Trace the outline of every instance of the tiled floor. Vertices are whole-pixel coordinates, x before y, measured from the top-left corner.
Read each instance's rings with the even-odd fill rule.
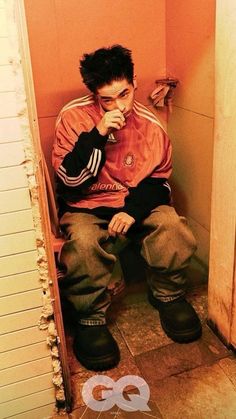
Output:
[[[71,419],[91,419],[95,418],[104,419],[124,419],[128,418],[141,419],[156,418],[171,419],[178,418],[189,419],[236,419],[236,356],[224,346],[208,327],[206,323],[207,301],[207,289],[205,284],[188,292],[188,298],[193,304],[203,323],[203,334],[201,340],[188,344],[181,344],[173,343],[165,334],[160,325],[158,312],[148,304],[146,293],[146,283],[141,281],[137,284],[131,283],[127,286],[125,294],[114,301],[110,314],[109,327],[119,344],[121,352],[121,361],[118,367],[100,374],[110,376],[114,381],[127,375],[136,375],[145,379],[150,389],[150,398],[148,404],[150,411],[127,411],[127,405],[113,406],[108,411],[96,412],[85,405],[81,396],[81,389],[87,379],[94,376],[94,372],[88,371],[79,364],[75,358],[71,349],[72,337],[71,333],[67,333],[67,340],[74,401],[73,410],[67,417]],[[131,386],[128,392],[137,392]]]

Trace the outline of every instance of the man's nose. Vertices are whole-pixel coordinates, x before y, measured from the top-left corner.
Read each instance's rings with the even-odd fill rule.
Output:
[[[117,109],[118,109],[122,112],[126,111],[125,110],[125,104],[118,100],[117,99],[116,104]]]

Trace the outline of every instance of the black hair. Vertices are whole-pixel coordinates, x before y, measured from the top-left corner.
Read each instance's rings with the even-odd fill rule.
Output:
[[[114,45],[107,48],[101,48],[90,54],[84,54],[83,58],[80,61],[80,71],[84,83],[92,93],[96,93],[98,88],[110,83],[115,80],[120,80],[125,78],[129,83],[133,83],[134,66],[130,50],[119,45]]]

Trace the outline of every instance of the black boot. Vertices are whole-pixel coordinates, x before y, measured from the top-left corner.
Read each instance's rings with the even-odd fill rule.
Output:
[[[202,333],[202,329],[200,321],[197,314],[191,304],[186,301],[185,298],[181,297],[175,300],[168,302],[163,302],[155,298],[149,289],[148,299],[152,306],[156,308],[159,312],[162,327],[165,332],[173,341],[181,343],[185,343],[193,341],[199,338]]]
[[[76,333],[73,347],[75,355],[79,362],[89,370],[99,371],[106,370],[110,369],[116,366],[119,362],[120,358],[120,354],[118,346],[115,340],[109,331],[106,325],[99,325],[93,326],[81,325],[79,324],[76,329]]]

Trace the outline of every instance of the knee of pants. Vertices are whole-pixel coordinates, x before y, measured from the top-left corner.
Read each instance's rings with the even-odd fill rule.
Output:
[[[93,248],[101,244],[107,240],[109,236],[107,230],[103,229],[96,225],[92,224],[85,224],[84,226],[80,225],[79,227],[71,226],[68,230],[68,235],[69,241],[73,242],[75,247],[79,248],[81,252],[83,251],[87,253]]]
[[[173,207],[167,207],[166,211],[157,212],[152,214],[153,215],[152,220],[152,226],[160,235],[163,234],[173,240],[181,236],[185,241],[186,239],[189,245],[196,249],[196,241],[194,236],[188,224],[187,219],[183,216],[178,215]]]
[[[166,217],[159,214],[159,219],[152,223],[152,232],[144,238],[142,249],[142,254],[150,266],[165,269],[177,270],[183,268],[196,249],[196,241],[187,223],[185,217],[179,216],[174,212]]]
[[[107,238],[107,234],[105,230],[96,232],[90,227],[79,230],[81,231],[70,232],[70,239],[66,241],[62,248],[60,255],[60,262],[63,266],[67,267],[67,273],[71,275],[73,273],[78,272],[78,266],[83,265],[89,271],[91,267],[104,262],[109,265],[114,263],[117,258],[113,255],[107,253],[103,248],[102,244],[106,242]]]

